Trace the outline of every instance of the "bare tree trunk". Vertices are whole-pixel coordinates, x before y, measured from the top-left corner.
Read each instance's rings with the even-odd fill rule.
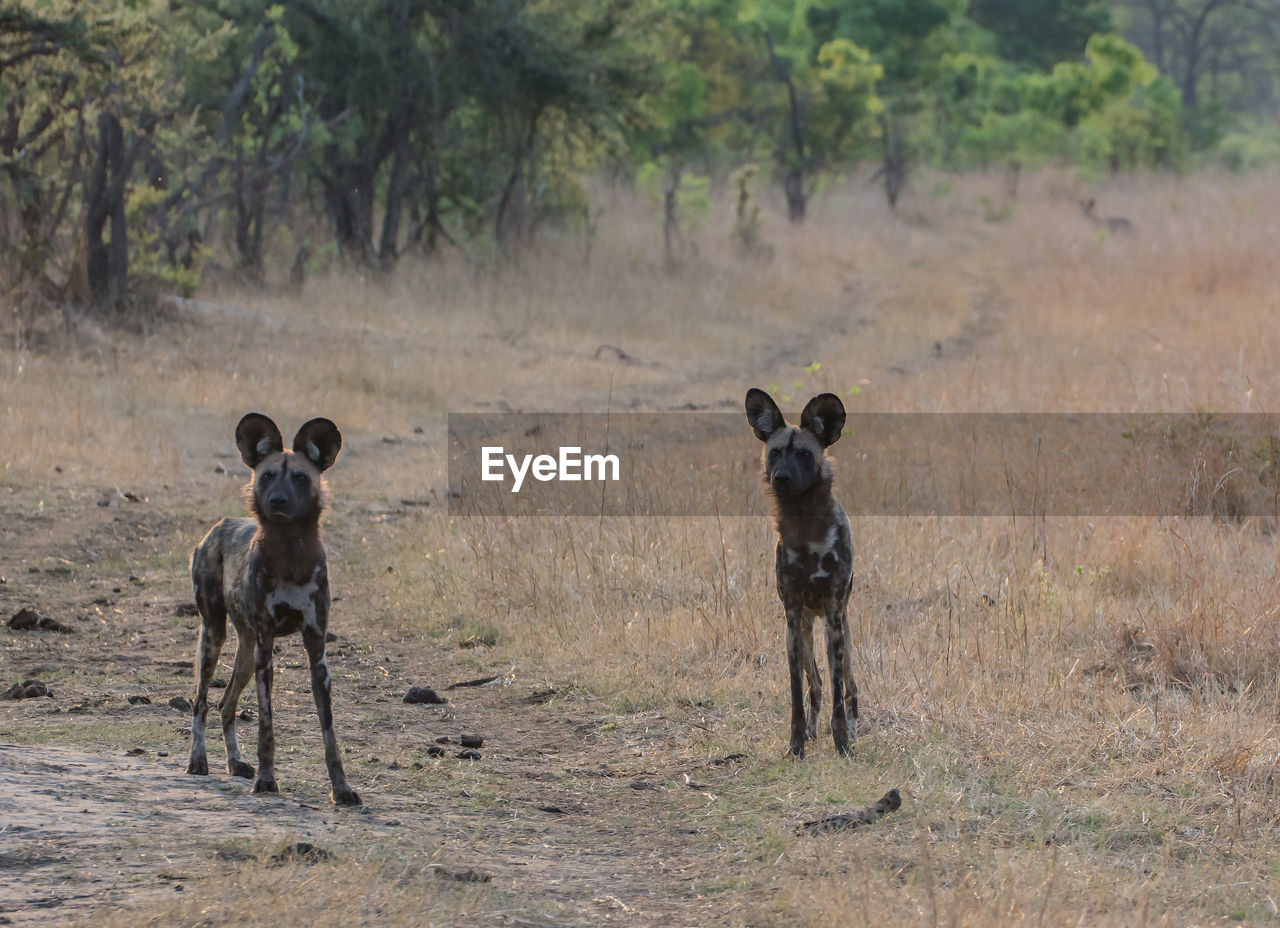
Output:
[[[1204,0],[1203,4],[1188,26],[1184,44],[1184,66],[1180,87],[1183,105],[1190,107],[1198,106],[1198,80],[1201,60],[1205,49],[1204,34],[1209,17],[1219,7],[1232,5],[1237,0]]]
[[[385,209],[379,247],[379,258],[384,268],[388,268],[394,264],[398,257],[398,246],[400,223],[404,201],[409,179],[409,135],[407,126],[396,126],[397,137],[387,189]]]
[[[372,220],[373,170],[361,162],[344,161],[336,164],[330,174],[324,178],[326,208],[333,226],[335,238],[343,254],[366,263],[372,256]]]
[[[907,164],[905,152],[900,133],[896,125],[882,112],[879,116],[883,150],[883,172],[885,193],[891,209],[895,209],[902,189],[905,185],[907,173]]]
[[[436,173],[434,161],[427,161],[424,172],[424,192],[426,201],[427,213],[425,218],[426,236],[426,248],[429,253],[434,253],[438,247],[438,240],[442,227],[439,211],[439,194],[436,182]]]
[[[779,82],[784,85],[788,96],[788,118],[787,129],[775,153],[775,160],[783,178],[784,194],[787,200],[789,220],[797,226],[803,222],[807,209],[807,197],[804,185],[806,160],[803,130],[798,96],[787,65],[777,56],[771,34],[766,30],[764,34],[767,51]],[[793,149],[793,157],[787,157],[788,143]]]
[[[123,130],[118,118],[112,111],[106,110],[100,115],[96,158],[90,182],[86,212],[87,278],[90,296],[113,309],[125,293],[128,270],[128,242],[124,190],[133,157],[125,149]],[[104,227],[109,224],[108,238],[104,241]]]
[[[379,259],[384,269],[389,269],[398,258],[399,231],[404,199],[410,180],[410,136],[415,120],[415,102],[411,97],[406,86],[410,62],[410,44],[412,40],[410,3],[400,0],[391,6],[388,12],[392,31],[392,39],[389,51],[394,83],[392,87],[392,105],[387,127],[387,141],[392,163],[386,194],[384,215],[378,250]]]
[[[807,212],[807,197],[804,188],[804,176],[802,170],[797,166],[792,166],[787,169],[784,175],[783,182],[784,193],[788,207],[788,215],[791,222],[797,225],[802,224]]]
[[[512,255],[526,234],[527,217],[526,213],[527,199],[525,180],[525,161],[533,146],[540,113],[534,113],[530,119],[527,131],[512,154],[512,167],[497,205],[494,228],[495,238],[503,252]]]
[[[672,167],[664,193],[664,219],[663,228],[664,250],[664,261],[668,271],[676,267],[675,249],[679,232],[678,195],[683,169],[681,165],[677,164]]]

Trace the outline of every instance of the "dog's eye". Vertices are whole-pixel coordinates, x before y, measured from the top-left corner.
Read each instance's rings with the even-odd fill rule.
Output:
[[[780,449],[775,447],[769,450],[768,455],[769,459],[776,459],[781,453]]]
[[[309,483],[309,479],[307,475],[303,473],[296,473],[292,475],[292,480],[294,484],[300,487],[304,487]]]
[[[272,470],[270,470],[263,472],[262,477],[263,481],[270,481],[276,479],[276,472]]]
[[[802,461],[807,462],[812,461],[813,457],[812,453],[807,449],[802,448],[798,452],[798,456]]]

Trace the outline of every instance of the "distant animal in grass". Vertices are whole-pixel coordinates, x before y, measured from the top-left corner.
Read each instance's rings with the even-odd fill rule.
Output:
[[[229,774],[253,779],[255,769],[242,758],[235,727],[237,701],[252,675],[256,680],[259,722],[258,762],[254,793],[277,792],[271,694],[274,639],[300,632],[310,665],[311,687],[320,720],[333,803],[340,805],[360,805],[360,798],[347,784],[334,731],[330,676],[325,653],[330,594],[324,546],[320,537],[319,521],[325,505],[326,488],[322,473],[336,461],[342,437],[332,421],[318,417],[304,424],[295,437],[292,450],[285,450],[279,428],[268,417],[252,412],[241,419],[234,436],[243,461],[254,471],[245,499],[254,518],[224,518],[212,528],[192,553],[191,569],[196,605],[203,620],[197,652],[197,689],[194,703],[189,774],[208,775],[205,735],[208,691],[225,637],[228,616],[237,630],[238,646],[232,677],[219,703]]]
[[[1129,219],[1122,216],[1099,216],[1096,211],[1096,201],[1093,197],[1079,201],[1083,213],[1093,224],[1103,228],[1110,232],[1125,235],[1132,235],[1136,233],[1135,224]]]

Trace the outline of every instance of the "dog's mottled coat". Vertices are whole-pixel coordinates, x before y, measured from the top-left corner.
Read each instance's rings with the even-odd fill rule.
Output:
[[[815,739],[821,698],[821,681],[813,645],[813,617],[825,615],[827,652],[833,700],[832,733],[837,750],[848,754],[858,714],[857,690],[851,670],[847,608],[851,587],[853,550],[848,518],[832,492],[833,470],[824,450],[839,439],[847,416],[840,398],[829,392],[812,398],[803,410],[799,427],[788,426],[775,402],[764,390],[752,388],[745,397],[746,418],[755,434],[763,443],[761,482],[769,502],[778,541],[775,554],[777,589],[787,618],[787,648],[791,695],[790,753],[803,757],[805,738]],[[809,707],[806,721],[802,692],[802,670],[809,683]]]
[[[197,690],[194,703],[189,774],[207,775],[206,726],[208,689],[224,642],[228,616],[237,630],[238,646],[232,677],[218,705],[226,745],[228,773],[253,779],[255,769],[243,759],[234,725],[238,700],[251,675],[255,677],[259,708],[258,772],[253,792],[277,792],[271,694],[274,639],[300,632],[310,665],[312,690],[320,720],[334,804],[357,805],[361,801],[346,781],[334,730],[330,693],[331,683],[325,652],[330,600],[326,560],[319,527],[326,489],[322,473],[334,463],[341,447],[341,435],[330,419],[316,418],[304,424],[295,437],[292,451],[284,450],[281,432],[269,418],[250,412],[237,424],[236,441],[243,460],[255,472],[244,496],[253,518],[224,518],[215,525],[192,552],[191,568],[196,604],[203,619],[197,655]]]

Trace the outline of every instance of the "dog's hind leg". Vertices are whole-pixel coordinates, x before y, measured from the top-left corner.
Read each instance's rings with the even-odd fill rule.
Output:
[[[843,652],[842,670],[845,689],[845,696],[846,712],[850,727],[851,733],[856,732],[856,722],[859,716],[858,705],[858,689],[852,671],[851,653],[852,649],[846,610],[844,614],[843,630],[845,645]]]
[[[200,563],[197,559],[193,569],[196,604],[202,620],[196,660],[197,686],[193,707],[192,740],[187,774],[208,775],[206,738],[207,704],[209,687],[225,640],[227,614],[220,583],[222,577],[212,572],[200,570]]]
[[[813,625],[812,616],[806,614],[802,620],[803,626],[802,644],[804,664],[808,685],[808,714],[806,728],[807,739],[814,742],[817,737],[817,723],[819,715],[822,695],[822,685],[813,642]]]
[[[358,795],[351,789],[346,780],[335,735],[331,703],[331,682],[325,654],[325,636],[322,623],[319,631],[307,626],[303,631],[303,640],[310,664],[312,693],[317,709],[323,737],[326,763],[331,783],[331,799],[337,805],[360,805],[361,801]]]
[[[235,725],[237,708],[240,697],[254,671],[254,644],[251,632],[237,628],[238,645],[232,677],[219,703],[219,710],[227,756],[227,770],[229,774],[251,780],[255,774],[253,766],[244,761]]]

